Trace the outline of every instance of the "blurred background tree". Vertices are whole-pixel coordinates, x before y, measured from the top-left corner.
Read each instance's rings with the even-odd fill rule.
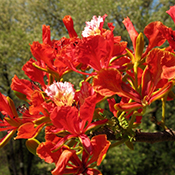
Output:
[[[71,15],[74,21],[75,30],[81,38],[81,32],[85,26],[85,21],[90,21],[93,15],[99,16],[108,15],[105,22],[105,26],[107,29],[107,22],[113,22],[115,27],[114,34],[122,37],[122,40],[128,41],[128,47],[132,48],[132,44],[130,40],[129,35],[122,22],[124,18],[128,16],[130,18],[138,32],[143,32],[145,26],[150,22],[159,20],[166,25],[175,29],[175,26],[172,20],[166,12],[169,8],[169,7],[174,5],[174,0],[144,0],[131,0],[129,1],[117,0],[60,0],[0,0],[0,92],[11,97],[15,102],[16,107],[22,105],[15,97],[13,93],[10,89],[11,80],[15,74],[20,78],[24,78],[25,76],[21,69],[24,63],[32,57],[29,44],[35,41],[42,42],[42,24],[50,25],[52,39],[59,39],[63,36],[68,36],[66,29],[63,24],[62,19],[65,15]],[[174,158],[175,150],[173,150],[174,143],[165,143],[167,142],[150,145],[145,143],[135,143],[135,150],[131,151],[123,145],[110,151],[100,168],[104,174],[121,174],[125,175],[134,174],[173,174],[175,167],[175,160]],[[9,144],[5,146],[5,148],[0,150],[0,174],[9,175],[47,175],[52,167],[48,166],[39,159],[30,154],[26,149],[24,140],[11,140]],[[145,132],[148,128],[150,132],[161,129],[154,123],[150,121],[154,117],[159,118],[160,114],[160,110],[156,110],[154,113],[150,113],[144,117],[142,126]],[[173,127],[175,120],[173,120],[174,115],[174,103],[170,102],[167,106],[168,110],[167,115],[167,124],[169,127]],[[75,73],[64,77],[77,86],[80,80],[80,76]],[[109,109],[106,102],[102,104],[106,110]],[[155,104],[155,106],[159,108],[159,104]],[[42,135],[40,135],[40,139],[42,139]]]

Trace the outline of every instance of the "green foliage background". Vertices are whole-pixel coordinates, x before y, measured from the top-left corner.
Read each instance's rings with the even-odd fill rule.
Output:
[[[122,36],[122,40],[128,41],[128,47],[133,48],[128,34],[122,22],[124,18],[128,16],[130,18],[138,32],[143,32],[145,26],[150,22],[159,20],[166,25],[175,29],[175,26],[172,20],[166,12],[169,8],[169,7],[174,5],[174,0],[156,0],[129,0],[131,1],[116,0],[58,0],[0,0],[0,92],[11,97],[15,101],[16,107],[23,105],[15,97],[13,93],[10,89],[11,80],[15,73],[18,77],[22,78],[26,77],[21,69],[23,64],[32,57],[29,44],[35,41],[41,42],[42,38],[42,24],[50,25],[51,31],[52,39],[58,39],[64,36],[68,36],[67,32],[63,24],[62,19],[65,15],[71,15],[74,21],[75,29],[81,38],[81,32],[85,25],[85,21],[90,21],[93,15],[100,16],[104,15],[106,13],[108,16],[105,22],[105,27],[107,27],[107,22],[113,22],[115,27],[114,34]],[[174,142],[164,142],[162,143],[151,144],[143,143],[134,143],[134,151],[129,150],[126,146],[122,145],[111,150],[108,153],[100,168],[104,175],[175,175],[175,155]],[[25,147],[25,141],[15,140],[17,141],[11,140],[10,143],[0,150],[0,174],[7,175],[48,175],[53,167],[45,163],[38,158],[30,154]],[[141,128],[145,131],[151,132],[162,130],[152,121],[155,117],[158,121],[161,116],[160,102],[156,103],[148,109],[148,113],[143,118]],[[175,129],[174,125],[175,123],[175,106],[174,102],[169,102],[167,105],[167,118],[166,122],[168,127]],[[64,78],[77,86],[79,84],[81,76],[77,76],[76,72]],[[103,103],[102,106],[108,109],[107,103]],[[149,112],[156,107],[157,110],[153,112]],[[43,136],[41,133],[39,140],[42,140]],[[4,134],[0,132],[1,136]]]

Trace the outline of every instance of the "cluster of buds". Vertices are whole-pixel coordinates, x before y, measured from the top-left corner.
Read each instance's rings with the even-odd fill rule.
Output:
[[[65,16],[63,20],[69,34],[69,38],[64,37],[59,40],[51,40],[50,27],[43,25],[42,43],[37,42],[33,42],[30,46],[33,57],[24,65],[22,69],[31,81],[24,79],[20,79],[15,75],[12,81],[11,88],[19,98],[28,104],[23,110],[17,111],[13,101],[9,98],[0,93],[0,111],[4,116],[0,121],[0,131],[6,131],[7,135],[0,139],[0,147],[4,146],[17,132],[15,139],[27,139],[26,146],[32,153],[37,155],[48,163],[55,163],[55,168],[50,172],[54,175],[73,174],[101,175],[101,172],[93,167],[100,165],[109,148],[125,142],[128,147],[132,148],[132,140],[134,137],[134,132],[141,122],[147,106],[158,100],[162,100],[162,106],[164,107],[167,100],[173,100],[175,96],[172,90],[174,86],[175,70],[175,31],[158,21],[148,24],[144,30],[144,34],[138,34],[128,16],[123,22],[130,36],[133,46],[133,50],[127,48],[127,42],[121,40],[121,36],[114,36],[113,32],[115,27],[110,22],[108,25],[109,29],[104,29],[103,26],[107,14],[102,17],[98,17],[94,16],[90,22],[86,22],[86,27],[79,38],[73,26],[73,19],[69,16]],[[64,75],[74,71],[82,75],[83,79],[79,90],[74,89],[74,84],[64,81]],[[104,131],[107,129],[114,133],[118,130],[120,137],[120,141],[117,141],[112,144]],[[97,105],[105,100],[108,101],[110,111],[113,117],[103,115],[104,109],[97,108]],[[43,130],[45,131],[45,142],[40,143],[37,139],[38,134]],[[172,6],[167,12],[175,23],[175,6]],[[162,119],[159,123],[165,130],[165,111],[162,109]],[[165,48],[159,48],[167,39],[169,46]],[[144,50],[144,35],[148,40],[148,46]],[[116,102],[114,96],[120,96],[120,102]]]

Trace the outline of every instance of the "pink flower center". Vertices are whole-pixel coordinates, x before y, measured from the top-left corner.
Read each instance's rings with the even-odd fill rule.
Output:
[[[68,82],[57,82],[47,87],[45,91],[47,95],[52,99],[50,100],[53,100],[57,106],[71,106],[73,102],[75,93],[75,91],[72,84]]]
[[[93,35],[100,35],[101,33],[105,18],[107,15],[102,16],[104,17],[99,16],[98,18],[95,16],[93,16],[93,18],[90,22],[86,22],[86,28],[85,26],[83,33],[82,31],[82,36],[85,37],[87,37]]]

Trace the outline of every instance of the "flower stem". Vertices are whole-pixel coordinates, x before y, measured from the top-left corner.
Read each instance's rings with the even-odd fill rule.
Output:
[[[161,100],[162,100],[162,116],[161,125],[164,129],[168,129],[167,128],[165,125],[165,116],[166,108],[166,104],[167,94],[165,98],[164,96]]]
[[[110,149],[120,145],[124,143],[128,140],[128,138],[124,138],[121,140],[111,144],[109,148]]]

